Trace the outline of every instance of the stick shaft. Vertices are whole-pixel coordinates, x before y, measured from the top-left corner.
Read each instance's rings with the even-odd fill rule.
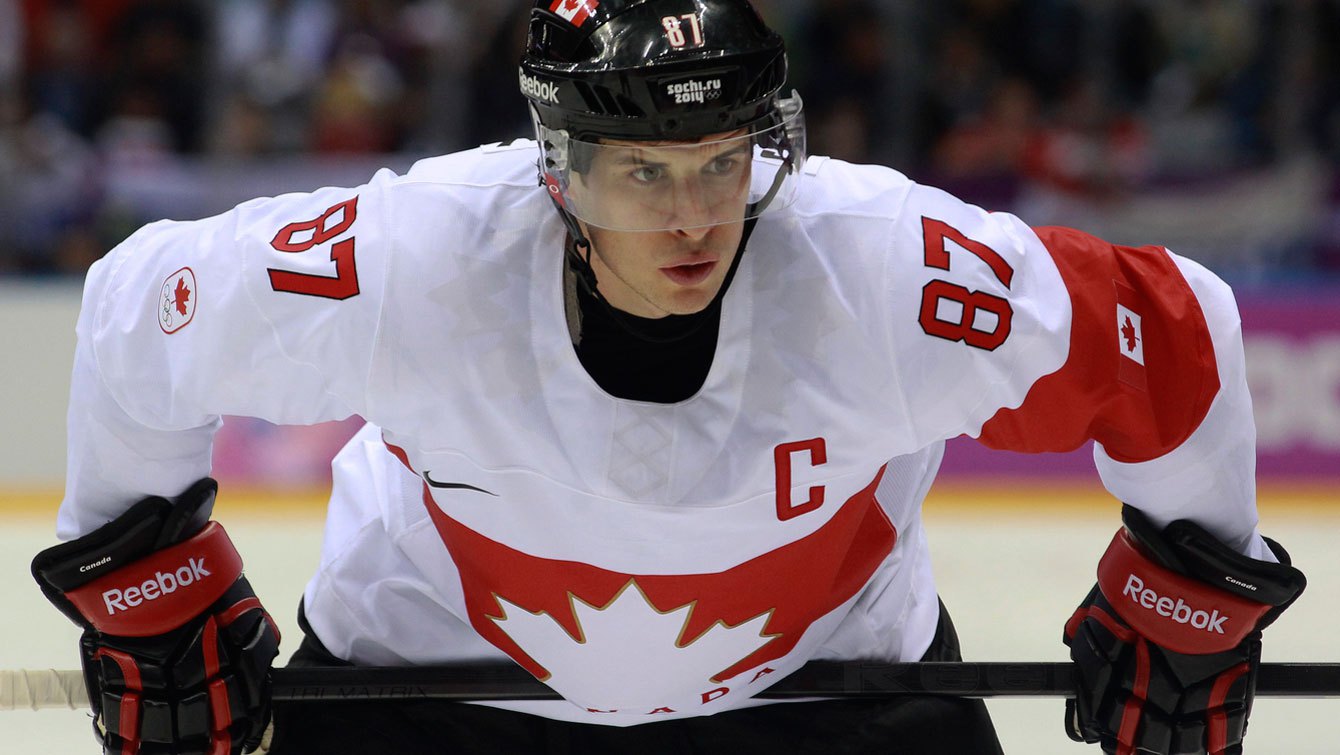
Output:
[[[0,670],[0,711],[25,708],[34,710],[48,708],[88,709],[88,699],[83,675],[80,671],[47,669],[27,670]]]
[[[1068,662],[895,663],[855,662],[811,662],[757,696],[770,699],[790,699],[810,697],[876,698],[903,695],[938,695],[968,697],[1059,697],[1074,694],[1073,665]],[[278,668],[273,671],[273,699],[288,702],[420,699],[459,701],[534,700],[559,699],[558,694],[517,665],[482,664],[439,667],[334,667]],[[42,670],[0,671],[0,710],[89,707],[80,671]],[[1263,663],[1258,670],[1257,696],[1305,698],[1340,697],[1340,663]]]
[[[811,697],[875,698],[902,695],[937,695],[967,697],[1063,697],[1075,694],[1072,662],[980,662],[924,663],[812,662],[757,695],[764,699],[789,699]],[[453,700],[532,700],[559,699],[559,695],[520,667],[505,665],[441,667],[324,667],[276,669],[274,679],[275,699],[291,701],[318,700],[426,698]],[[1259,667],[1256,695],[1276,697],[1340,697],[1340,663],[1265,663]]]

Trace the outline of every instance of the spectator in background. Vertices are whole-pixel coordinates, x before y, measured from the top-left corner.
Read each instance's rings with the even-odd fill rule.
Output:
[[[95,232],[100,202],[96,156],[86,142],[54,113],[29,109],[18,99],[6,107],[0,127],[0,220],[3,224],[0,270],[40,273],[58,272],[79,275],[108,248]]]
[[[1100,82],[1093,77],[1079,80],[1057,106],[1055,115],[1031,135],[1023,154],[1019,169],[1023,184],[1013,209],[1037,225],[1089,222],[1089,227],[1102,227],[1104,214],[1133,196],[1137,187],[1147,178],[1150,167],[1149,139],[1142,123],[1127,112],[1112,108]]]
[[[465,123],[479,117],[461,105],[468,99],[468,70],[476,54],[473,48],[479,27],[478,18],[484,4],[442,0],[410,0],[399,9],[396,22],[403,34],[404,60],[401,67],[404,87],[399,111],[402,122],[401,150],[421,154],[438,154],[476,145],[462,140]]]
[[[797,24],[796,39],[805,50],[808,65],[795,82],[795,89],[805,92],[808,127],[817,149],[833,157],[860,162],[869,161],[875,129],[883,114],[875,108],[888,100],[886,44],[886,29],[880,9],[866,0],[820,0],[811,5]]]
[[[239,155],[302,151],[306,146],[310,92],[321,79],[332,46],[339,15],[330,0],[231,0],[211,4],[214,36],[214,88],[222,105],[220,116],[211,136],[211,152]]]
[[[1277,26],[1276,2],[1241,2],[1237,0],[1170,0],[1151,5],[1168,56],[1158,75],[1151,113],[1162,139],[1160,153],[1168,170],[1179,173],[1221,170],[1260,160],[1271,155],[1273,133],[1265,121],[1272,87],[1268,58],[1280,53],[1272,38]]]
[[[256,159],[270,153],[293,151],[280,148],[283,133],[292,131],[282,127],[281,120],[272,109],[266,107],[247,90],[238,90],[222,95],[218,116],[210,126],[208,138],[208,151],[215,156],[232,160]]]
[[[895,159],[898,167],[997,208],[1015,199],[1021,179],[1073,198],[1138,180],[1192,177],[1272,164],[1300,153],[1321,154],[1340,164],[1340,0],[967,0],[900,5],[882,0],[770,0],[757,9],[793,43],[793,81],[805,93],[813,151],[860,161]],[[99,182],[131,165],[172,171],[184,154],[242,158],[320,153],[440,153],[531,133],[524,107],[510,96],[523,26],[515,18],[525,4],[454,0],[0,0],[0,154],[0,220],[16,230],[0,242],[0,269],[55,269],[58,255],[73,261],[120,240],[106,218],[145,209],[104,207]],[[81,253],[57,255],[51,229],[72,222],[82,234]],[[1096,101],[1107,113],[1080,115]],[[153,218],[129,218],[126,228]]]
[[[60,120],[64,126],[85,137],[91,137],[95,124],[95,95],[98,90],[97,73],[106,26],[114,16],[93,14],[87,4],[70,0],[42,3],[30,0],[23,5],[27,42],[23,55],[26,68],[26,90],[36,112],[47,113]]]
[[[312,149],[319,153],[342,152],[387,152],[399,147],[401,124],[398,118],[398,105],[403,86],[400,74],[387,58],[384,44],[371,34],[351,34],[341,40],[314,99],[310,124]]]
[[[526,35],[526,22],[530,9],[526,3],[515,3],[500,17],[490,19],[492,32],[483,36],[487,41],[475,52],[469,71],[469,114],[464,132],[467,144],[474,145],[502,140],[510,136],[533,138],[533,127],[524,101],[509,96],[517,81],[516,52],[524,47]]]
[[[1340,3],[1336,0],[1308,0],[1302,3],[1303,25],[1313,36],[1307,48],[1304,77],[1309,92],[1304,101],[1306,110],[1306,127],[1310,145],[1340,166]]]
[[[9,96],[17,87],[20,80],[22,56],[24,49],[25,26],[16,0],[0,0],[0,97]]]
[[[21,66],[25,28],[15,0],[0,0],[0,227],[13,227],[14,196],[18,189],[11,165],[11,139],[19,118],[19,97]],[[17,253],[13,241],[0,234],[0,274],[13,267]]]
[[[212,4],[214,39],[214,68],[225,85],[256,88],[266,102],[273,102],[298,93],[320,77],[331,46],[331,40],[338,22],[336,9],[329,0],[230,0]]]
[[[1053,100],[1067,87],[1069,77],[1080,69],[1086,51],[1083,16],[1075,0],[951,0],[938,15],[942,24],[958,26],[970,32],[977,43],[983,46],[989,58],[1002,68],[1004,73],[1027,80],[1045,100]]]
[[[108,54],[113,67],[104,90],[106,118],[97,135],[105,151],[123,153],[134,161],[149,153],[168,151],[184,153],[201,149],[206,90],[200,83],[205,80],[207,21],[201,8],[188,0],[140,0],[130,5],[111,29]]]
[[[947,148],[936,144],[945,134],[962,129],[973,129],[972,124],[982,121],[989,101],[1002,78],[1001,64],[991,57],[975,31],[964,25],[954,24],[942,30],[933,45],[934,57],[925,78],[925,88],[920,110],[922,114],[922,137],[917,151],[922,154],[939,154]],[[951,173],[973,172],[974,167],[956,158]],[[1032,84],[1020,78],[1020,83],[1031,90]]]
[[[398,149],[405,126],[401,111],[401,98],[407,54],[407,36],[397,22],[400,3],[389,0],[340,0],[338,18],[323,79],[318,86],[311,113],[311,148],[318,152],[384,152]]]
[[[990,100],[980,113],[966,110],[946,132],[934,149],[933,166],[936,173],[951,179],[967,176],[992,177],[1006,177],[1017,174],[1023,169],[1026,154],[1037,136],[1040,125],[1039,98],[1030,83],[1018,77],[1008,77],[989,90]]]
[[[1340,0],[1310,0],[1302,4],[1303,26],[1310,34],[1304,65],[1304,126],[1308,146],[1327,159],[1334,168],[1327,200],[1330,211],[1316,246],[1314,263],[1321,269],[1334,273],[1340,272]]]
[[[1139,109],[1148,103],[1154,78],[1167,55],[1163,38],[1159,34],[1154,13],[1148,0],[1116,0],[1105,13],[1100,13],[1090,25],[1095,28],[1097,38],[1092,48],[1101,55],[1099,66],[1110,78],[1111,94],[1122,109]]]
[[[1098,201],[1117,199],[1131,191],[1146,175],[1149,169],[1148,139],[1138,120],[1110,106],[1101,85],[1096,79],[1087,78],[1078,82],[1060,103],[1050,124],[1036,131],[1028,143],[1020,167],[1024,177],[1072,197]]]

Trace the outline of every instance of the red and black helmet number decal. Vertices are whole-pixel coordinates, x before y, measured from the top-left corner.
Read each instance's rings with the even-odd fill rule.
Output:
[[[687,47],[700,47],[704,44],[700,19],[697,12],[676,15],[666,16],[661,19],[668,44],[675,49],[679,49]]]

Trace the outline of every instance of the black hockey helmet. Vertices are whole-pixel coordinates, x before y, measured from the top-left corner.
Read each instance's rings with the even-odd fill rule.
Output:
[[[768,27],[746,0],[538,0],[531,15],[527,47],[521,61],[520,84],[544,125],[579,139],[596,136],[624,139],[686,139],[750,126],[767,117],[786,76],[786,57],[782,38]],[[718,82],[716,90],[700,91],[709,80]]]
[[[660,220],[616,218],[589,194],[568,193],[574,173],[583,174],[607,141],[698,142],[714,135],[729,134],[754,146],[746,218],[788,204],[794,195],[795,177],[804,158],[805,137],[799,97],[779,98],[787,68],[784,43],[746,0],[537,0],[531,15],[527,46],[520,62],[519,84],[530,105],[542,156],[541,177],[562,209],[596,226],[655,231]],[[702,224],[738,221],[739,215],[702,219]]]

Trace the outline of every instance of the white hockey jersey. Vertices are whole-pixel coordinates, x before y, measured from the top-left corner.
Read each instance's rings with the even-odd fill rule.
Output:
[[[368,185],[253,200],[213,219],[150,224],[93,267],[87,281],[71,402],[69,480],[58,531],[66,539],[92,530],[147,494],[175,495],[210,470],[211,439],[224,413],[301,424],[361,415],[370,422],[338,457],[322,562],[304,596],[309,623],[333,653],[361,664],[422,664],[510,656],[567,699],[509,705],[556,718],[624,725],[758,704],[750,697],[810,659],[916,660],[929,647],[938,604],[919,512],[948,438],[967,433],[992,446],[1025,451],[1068,450],[1096,437],[1098,469],[1108,490],[1162,522],[1189,516],[1250,556],[1267,557],[1255,530],[1254,436],[1235,304],[1227,287],[1200,266],[1158,248],[1121,248],[1067,229],[1031,229],[1013,216],[982,211],[885,168],[812,158],[795,205],[759,220],[724,302],[715,359],[699,393],[674,405],[623,400],[604,394],[579,363],[565,323],[562,280],[564,228],[535,178],[535,144],[519,141],[423,161],[401,177],[382,171]]]

